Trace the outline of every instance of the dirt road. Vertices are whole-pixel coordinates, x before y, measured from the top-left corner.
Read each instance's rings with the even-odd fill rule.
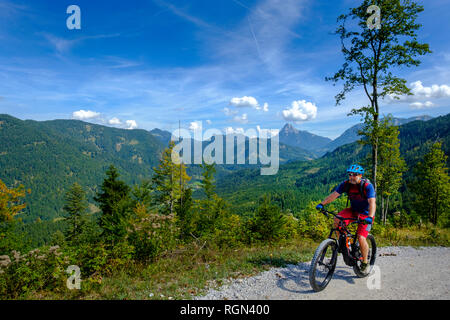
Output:
[[[213,300],[220,299],[252,299],[263,300],[267,299],[298,300],[325,299],[450,299],[450,248],[442,247],[423,247],[419,248],[405,247],[383,247],[378,249],[375,267],[370,276],[363,278],[356,277],[352,268],[345,265],[340,254],[335,273],[329,285],[324,291],[316,293],[311,289],[308,276],[309,262],[296,265],[289,265],[283,268],[274,268],[251,278],[234,280],[219,290],[211,290],[204,296],[196,298]]]

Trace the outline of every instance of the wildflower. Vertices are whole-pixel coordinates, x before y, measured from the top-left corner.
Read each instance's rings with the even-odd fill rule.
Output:
[[[13,255],[13,256],[16,262],[20,262],[20,261],[24,260],[24,259],[26,255],[21,255],[20,252],[18,252],[14,250],[12,251]]]
[[[58,246],[60,245],[57,245],[53,246],[49,248],[49,253],[56,253],[60,247]]]
[[[4,255],[0,256],[0,266],[3,267],[7,267],[11,262],[10,257],[7,255]]]

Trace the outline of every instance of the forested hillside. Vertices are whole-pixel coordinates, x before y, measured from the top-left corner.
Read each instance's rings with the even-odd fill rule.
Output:
[[[281,166],[277,175],[271,176],[260,176],[258,170],[243,170],[230,174],[224,179],[219,180],[217,189],[220,194],[233,205],[233,210],[244,215],[251,213],[260,195],[267,192],[271,193],[273,197],[283,209],[288,209],[297,214],[312,200],[319,201],[339,183],[345,179],[345,170],[350,164],[363,161],[370,149],[355,142],[340,147],[318,159],[310,161],[296,161]],[[441,141],[444,152],[448,155],[450,150],[450,114],[427,121],[414,121],[400,126],[400,151],[405,160],[408,167],[401,191],[403,198],[407,198],[411,196],[406,185],[411,178],[412,172],[411,168],[420,160],[429,149],[432,143],[437,140]],[[447,159],[447,168],[449,163]]]
[[[166,147],[170,138],[169,132],[156,129],[149,131],[138,129],[130,130],[108,127],[76,120],[59,120],[45,121],[21,120],[8,115],[0,115],[0,178],[11,188],[22,184],[32,192],[26,195],[26,209],[18,216],[26,222],[55,219],[62,216],[62,210],[64,194],[73,183],[77,182],[86,189],[92,212],[96,211],[92,198],[96,191],[106,169],[112,164],[119,170],[125,182],[131,185],[140,183],[144,179],[151,178],[154,166],[158,163],[162,150]],[[280,162],[284,163],[293,160],[315,158],[311,153],[300,148],[280,144]],[[231,172],[248,166],[248,137],[245,145],[247,165],[217,165],[217,177],[221,177]],[[196,183],[201,175],[199,165],[189,165],[187,169],[188,174],[193,177],[192,183]],[[202,149],[210,142],[204,141]],[[192,156],[194,155],[192,142]],[[226,156],[226,148],[223,155]]]

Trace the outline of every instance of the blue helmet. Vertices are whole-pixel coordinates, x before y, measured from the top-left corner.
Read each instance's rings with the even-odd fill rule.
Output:
[[[364,174],[364,170],[361,166],[357,164],[354,164],[352,165],[348,168],[346,172],[349,173],[351,172],[352,173]]]

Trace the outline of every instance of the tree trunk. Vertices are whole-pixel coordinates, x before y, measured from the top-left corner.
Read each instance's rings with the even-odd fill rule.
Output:
[[[372,151],[372,182],[375,192],[377,192],[377,174],[378,154],[378,136],[376,136],[373,142]],[[374,125],[377,127],[374,129],[378,131],[378,115],[374,115]],[[378,135],[378,132],[375,134]]]
[[[389,198],[388,196],[386,200],[385,211],[384,217],[385,219],[384,224],[386,224],[387,220],[387,216],[389,205]]]

